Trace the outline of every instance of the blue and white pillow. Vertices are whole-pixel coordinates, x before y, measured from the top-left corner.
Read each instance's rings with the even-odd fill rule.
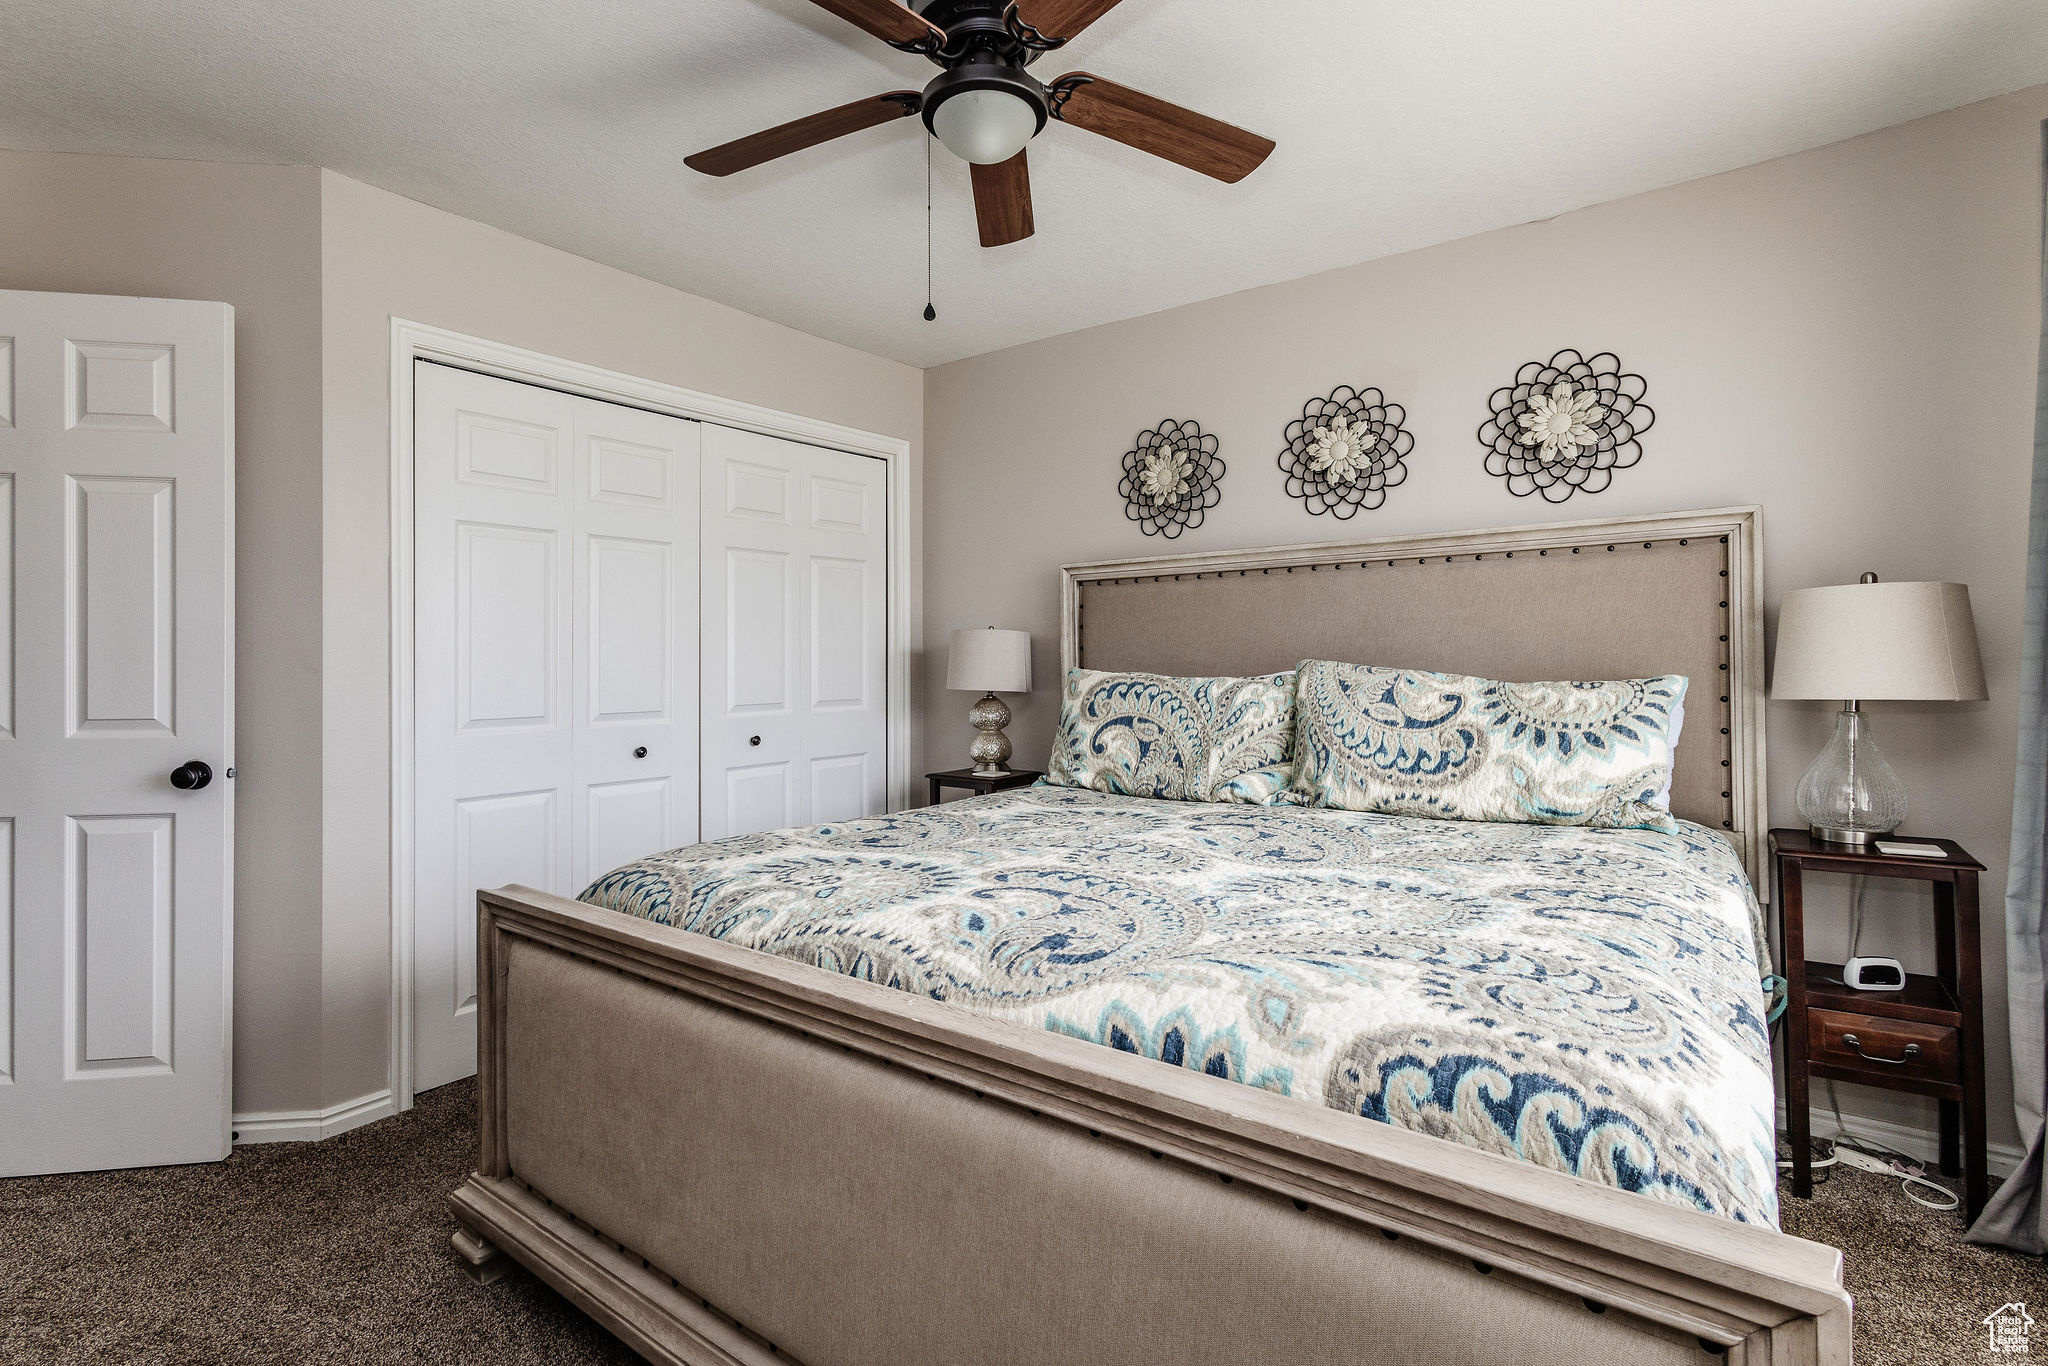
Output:
[[[1290,779],[1288,764],[1293,735],[1294,673],[1241,677],[1183,678],[1152,674],[1103,672],[1075,669],[1067,674],[1059,728],[1048,764],[1047,782],[1116,794],[1186,801],[1273,804],[1286,795]]]
[[[1682,675],[1620,681],[1507,683],[1475,677],[1308,660],[1298,669],[1293,796],[1302,805],[1454,819],[1623,828],[1674,828],[1667,802],[1686,680]]]

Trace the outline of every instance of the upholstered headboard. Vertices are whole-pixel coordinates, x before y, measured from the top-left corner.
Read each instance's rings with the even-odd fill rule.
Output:
[[[1676,673],[1690,678],[1672,793],[1674,813],[1732,835],[1761,896],[1769,890],[1761,868],[1765,815],[1760,509],[1748,507],[1612,520],[1071,565],[1063,569],[1062,666],[1189,675],[1246,674],[1285,670],[1307,657],[1464,673],[1515,681],[1627,678]]]

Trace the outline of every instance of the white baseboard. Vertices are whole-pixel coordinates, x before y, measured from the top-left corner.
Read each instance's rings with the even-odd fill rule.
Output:
[[[257,1112],[233,1115],[232,1120],[233,1141],[238,1144],[296,1141],[315,1141],[327,1138],[396,1113],[392,1092],[388,1088],[318,1111]]]
[[[1936,1131],[1845,1113],[1844,1117],[1855,1134],[1913,1157],[1932,1166],[1938,1158],[1938,1135]],[[1987,1146],[1986,1165],[1992,1177],[2005,1178],[2018,1168],[2025,1155],[2024,1149],[2014,1145],[1992,1143]],[[1834,1138],[1839,1131],[1833,1114],[1825,1105],[1814,1105],[1811,1114],[1812,1131],[1815,1137]],[[1782,1103],[1777,1111],[1780,1131],[1784,1130],[1785,1112]]]

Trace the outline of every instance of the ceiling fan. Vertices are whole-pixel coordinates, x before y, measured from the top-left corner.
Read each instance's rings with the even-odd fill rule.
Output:
[[[1231,184],[1255,170],[1276,147],[1273,141],[1080,70],[1043,84],[1025,69],[1044,53],[1060,47],[1114,7],[1120,0],[946,0],[810,0],[900,50],[921,54],[944,69],[921,91],[893,91],[822,112],[692,155],[684,163],[705,174],[722,177],[866,128],[921,113],[931,135],[970,164],[981,244],[989,248],[1023,240],[1034,232],[1026,147],[1051,119],[1077,126]]]

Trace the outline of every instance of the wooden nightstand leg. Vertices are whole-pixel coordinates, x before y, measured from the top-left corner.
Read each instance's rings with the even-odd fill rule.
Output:
[[[1959,872],[1954,894],[1956,935],[1957,993],[1963,1028],[1962,1050],[1964,1206],[1966,1220],[1974,1221],[1988,1198],[1987,1147],[1985,1107],[1985,1047],[1982,1012],[1981,960],[1977,872]]]
[[[1802,1045],[1800,1049],[1788,1052],[1786,1061],[1787,1081],[1787,1117],[1788,1139],[1792,1157],[1792,1194],[1802,1200],[1812,1196],[1812,1158],[1808,1068]]]
[[[1780,967],[1787,980],[1787,1009],[1785,1014],[1784,1055],[1788,1136],[1792,1161],[1792,1192],[1797,1199],[1812,1197],[1812,1160],[1808,1062],[1809,1036],[1805,985],[1803,919],[1803,871],[1798,864],[1778,860],[1779,904],[1786,962]]]
[[[1962,1108],[1959,1102],[1941,1099],[1938,1103],[1939,1123],[1939,1150],[1938,1169],[1942,1175],[1953,1178],[1963,1175],[1962,1161],[1961,1128]]]
[[[1957,974],[1956,939],[1956,886],[1950,882],[1935,882],[1933,886],[1935,915],[1936,974],[1948,988],[1952,997],[1960,1003],[1961,997]],[[1944,1176],[1955,1177],[1963,1174],[1960,1131],[1962,1106],[1957,1101],[1943,1100],[1938,1102],[1939,1124],[1939,1170]]]

